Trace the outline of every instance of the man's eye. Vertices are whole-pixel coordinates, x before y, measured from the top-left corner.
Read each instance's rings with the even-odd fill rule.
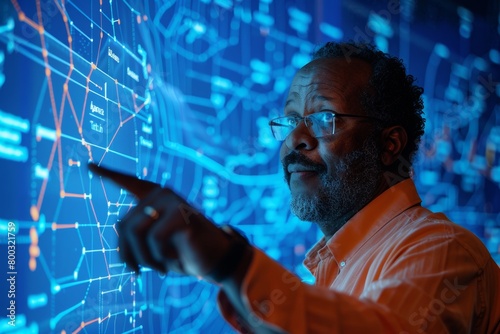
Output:
[[[295,118],[289,118],[287,124],[289,126],[295,127],[297,124],[297,119]]]
[[[332,122],[333,118],[333,117],[331,113],[319,113],[317,114],[316,115],[315,120],[322,123],[328,123]]]

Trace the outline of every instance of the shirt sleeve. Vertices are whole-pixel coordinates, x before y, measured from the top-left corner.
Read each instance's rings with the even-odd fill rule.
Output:
[[[382,266],[378,279],[367,283],[361,296],[352,296],[327,288],[307,284],[257,249],[242,286],[241,297],[249,315],[247,323],[241,319],[221,291],[218,298],[222,315],[234,328],[243,333],[441,333],[489,332],[488,323],[497,322],[499,313],[498,301],[500,281],[498,267],[487,253],[479,258],[458,242],[452,241],[447,237],[417,242],[408,242],[400,253],[394,254],[392,259]]]

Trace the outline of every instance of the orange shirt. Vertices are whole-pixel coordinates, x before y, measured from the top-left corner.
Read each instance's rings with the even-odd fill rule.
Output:
[[[219,295],[219,305],[224,318],[241,332],[340,333],[500,333],[500,270],[480,240],[469,231],[449,221],[445,215],[433,213],[420,206],[420,200],[412,180],[408,179],[397,184],[377,197],[354,216],[329,240],[322,239],[308,252],[304,263],[316,278],[315,286],[304,283],[257,248],[242,285],[241,296],[251,320],[245,326],[222,291]]]

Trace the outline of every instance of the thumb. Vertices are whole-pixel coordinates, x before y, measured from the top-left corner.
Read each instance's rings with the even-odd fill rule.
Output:
[[[161,186],[157,184],[149,181],[139,179],[134,176],[126,174],[103,167],[93,163],[89,163],[88,167],[91,172],[102,177],[110,179],[119,186],[125,189],[135,195],[139,199],[143,199],[153,190]]]

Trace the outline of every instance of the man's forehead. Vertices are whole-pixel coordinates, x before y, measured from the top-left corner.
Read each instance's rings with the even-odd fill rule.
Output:
[[[303,67],[297,72],[291,84],[285,105],[296,102],[318,103],[325,102],[332,102],[340,108],[339,104],[344,104],[350,99],[358,100],[358,94],[367,85],[371,72],[371,68],[369,64],[361,60],[349,62],[342,58],[323,58],[314,60]],[[351,104],[352,109],[358,109],[353,105],[358,103],[353,100]]]
[[[306,97],[309,102],[314,102],[335,101],[335,96],[332,96],[331,91],[327,91],[323,94],[320,89],[312,89],[306,93]],[[294,90],[291,90],[288,95],[285,105],[285,106],[296,101],[298,101],[302,98],[300,93]]]
[[[368,83],[372,72],[371,65],[360,59],[353,59],[349,61],[342,58],[320,58],[312,61],[297,72],[298,76],[313,74],[312,80],[317,84],[332,84],[344,86],[346,89],[358,87],[365,87]]]
[[[347,86],[347,80],[350,80],[344,75],[339,74],[334,70],[323,70],[319,68],[300,69],[295,76],[291,84],[287,99],[287,101],[294,100],[298,100],[304,98],[311,101],[317,101],[319,102],[332,100],[336,94],[342,94],[343,88]]]

